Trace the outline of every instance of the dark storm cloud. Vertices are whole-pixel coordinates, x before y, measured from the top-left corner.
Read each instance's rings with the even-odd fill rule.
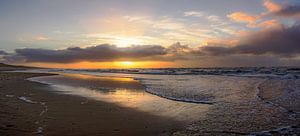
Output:
[[[290,6],[283,7],[283,8],[276,12],[274,13],[279,16],[290,17],[296,16],[300,17],[300,5],[288,5]]]
[[[291,27],[283,27],[270,30],[267,30],[256,33],[247,38],[246,40],[242,42],[242,44],[231,47],[217,46],[210,46],[200,47],[198,51],[194,52],[201,55],[213,55],[211,56],[218,55],[239,54],[262,55],[268,54],[277,55],[284,57],[292,57],[300,54],[300,26],[299,24]]]
[[[165,48],[161,46],[156,45],[152,45],[134,46],[121,48],[114,45],[105,44],[101,44],[96,46],[84,48],[76,47],[69,48],[61,50],[36,49],[29,48],[21,49],[16,49],[14,55],[5,56],[6,61],[13,61],[36,62],[43,62],[64,63],[68,63],[84,61],[111,61],[128,58],[134,60],[141,60],[160,55],[166,54]]]

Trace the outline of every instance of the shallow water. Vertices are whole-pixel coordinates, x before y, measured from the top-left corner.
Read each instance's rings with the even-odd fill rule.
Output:
[[[76,74],[64,74],[56,76],[38,77],[30,78],[29,80],[42,83],[48,84],[58,93],[81,96],[91,99],[107,102],[118,104],[118,105],[135,109],[141,111],[149,113],[160,116],[170,117],[176,120],[181,121],[192,122],[199,119],[204,117],[210,106],[211,105],[203,104],[187,103],[183,102],[168,100],[145,92],[143,86],[137,81],[131,78],[109,77],[99,77],[86,75]],[[88,100],[82,103],[80,104],[85,104]]]

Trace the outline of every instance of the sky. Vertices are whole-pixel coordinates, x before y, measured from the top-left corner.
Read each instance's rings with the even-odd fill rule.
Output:
[[[235,67],[258,66],[300,66],[300,0],[294,0],[176,0],[99,0],[0,0],[0,62],[32,66],[70,68],[148,68],[181,67]]]

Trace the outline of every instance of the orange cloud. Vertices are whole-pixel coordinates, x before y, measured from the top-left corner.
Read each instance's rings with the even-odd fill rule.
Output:
[[[202,44],[202,45],[207,46],[221,46],[219,45],[226,46],[233,46],[238,44],[239,40],[235,38],[238,36],[235,37],[222,39],[223,38],[214,38],[206,39]],[[240,35],[239,36],[240,38]]]
[[[232,20],[238,22],[248,23],[248,26],[251,27],[261,18],[258,16],[250,15],[246,13],[242,12],[235,12],[227,16],[228,17]]]
[[[277,12],[282,9],[282,6],[276,3],[275,3],[271,0],[264,0],[264,5],[267,9],[269,12]]]
[[[280,26],[280,24],[277,19],[266,20],[262,17],[264,16],[256,15],[250,15],[246,13],[242,12],[235,12],[227,16],[232,20],[238,22],[247,23],[247,26],[252,28],[254,27],[267,28],[276,27]]]
[[[281,26],[281,24],[275,19],[271,19],[273,20],[268,20],[260,23],[256,25],[259,27],[266,28],[271,28]]]

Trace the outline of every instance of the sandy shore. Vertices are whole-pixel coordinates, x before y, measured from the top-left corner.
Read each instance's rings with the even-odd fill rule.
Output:
[[[48,74],[20,73],[8,73],[0,72],[0,136],[13,135],[35,135],[39,134],[46,135],[101,135],[105,136],[114,135],[160,135],[169,135],[174,131],[176,131],[183,127],[181,122],[175,121],[169,118],[165,118],[152,115],[131,109],[118,106],[114,104],[96,101],[81,97],[58,94],[56,93],[45,85],[25,80],[23,80],[30,77],[50,75]]]

